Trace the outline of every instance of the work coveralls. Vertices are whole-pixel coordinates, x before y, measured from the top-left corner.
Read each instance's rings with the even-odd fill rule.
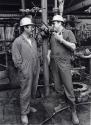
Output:
[[[20,80],[20,102],[21,110],[21,114],[28,114],[30,111],[30,107],[32,95],[35,95],[36,93],[38,83],[39,73],[40,68],[39,67],[39,61],[37,49],[36,42],[32,37],[31,39],[32,43],[31,47],[30,44],[26,40],[23,35],[20,35],[18,38],[17,37],[13,43],[12,48],[12,58],[16,67],[18,68],[18,72]]]
[[[71,56],[72,52],[71,49],[61,43],[54,38],[54,36],[53,34],[50,41],[51,45],[51,69],[55,85],[56,92],[57,91],[59,92],[63,89],[61,88],[63,83],[65,93],[70,103],[71,104],[73,105],[75,101],[75,99],[74,95],[72,81],[71,68],[70,59],[71,61]],[[64,29],[62,31],[63,38],[69,42],[76,43],[76,40],[74,34],[73,35],[72,31]]]

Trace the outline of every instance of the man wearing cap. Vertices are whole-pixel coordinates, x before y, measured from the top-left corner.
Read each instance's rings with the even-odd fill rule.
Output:
[[[18,37],[15,40],[12,45],[12,58],[16,67],[17,67],[19,73],[20,83],[20,98],[21,114],[21,120],[24,125],[27,125],[28,123],[28,119],[27,115],[30,111],[35,112],[36,112],[36,109],[32,107],[31,106],[31,101],[32,95],[35,95],[37,87],[39,75],[39,60],[38,55],[36,42],[34,38],[32,37],[32,33],[34,30],[34,25],[31,18],[27,17],[25,17],[20,20],[20,26],[22,30],[22,34]]]
[[[73,35],[72,31],[65,29],[62,24],[63,24],[64,20],[62,16],[60,15],[55,15],[53,18],[53,28],[55,32],[52,34],[50,42],[51,44],[51,68],[53,75],[54,82],[55,84],[55,90],[56,88],[57,92],[60,92],[61,88],[61,83],[63,83],[65,94],[67,98],[71,108],[72,118],[73,123],[75,124],[79,124],[79,121],[76,113],[75,102],[75,98],[73,90],[72,80],[71,71],[71,66],[70,62],[71,58],[71,54],[73,53],[76,48],[76,44],[75,46],[76,40],[74,34]]]

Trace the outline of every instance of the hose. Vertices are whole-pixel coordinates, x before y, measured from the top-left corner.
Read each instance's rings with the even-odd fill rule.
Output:
[[[47,122],[54,116],[58,113],[63,111],[64,110],[68,109],[69,108],[71,107],[69,106],[65,106],[67,107],[62,108],[55,112],[50,116],[41,123],[39,124],[41,125],[45,124]],[[91,102],[84,102],[76,104],[76,106],[82,105],[91,104]]]

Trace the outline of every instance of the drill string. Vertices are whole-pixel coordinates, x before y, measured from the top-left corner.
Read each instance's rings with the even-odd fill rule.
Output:
[[[61,112],[71,107],[69,106],[65,106],[67,107],[62,108],[57,111],[56,111],[50,116],[41,123],[38,125],[42,125],[46,123],[47,122],[57,114],[60,112]],[[84,102],[76,104],[76,106],[83,105],[91,104],[91,102]]]

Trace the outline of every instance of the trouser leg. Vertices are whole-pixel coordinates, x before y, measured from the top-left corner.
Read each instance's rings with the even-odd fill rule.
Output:
[[[54,76],[53,76],[55,81],[55,85],[57,85],[57,87],[61,84],[59,78],[59,73],[60,75],[60,76],[62,80],[62,82],[64,86],[64,90],[67,97],[68,98],[71,109],[72,116],[72,120],[73,124],[79,124],[79,120],[76,113],[75,100],[75,98],[73,88],[72,79],[70,67],[60,63],[61,64],[56,65],[56,69],[55,67],[55,63],[53,66],[54,71],[53,72]]]
[[[31,93],[33,98],[37,97],[36,96],[37,89],[38,85],[39,76],[40,70],[40,66],[38,62],[36,69],[35,67],[35,72],[36,70],[35,74],[34,72],[33,79],[32,92]]]
[[[65,93],[69,101],[70,107],[71,108],[72,120],[73,124],[79,124],[79,120],[77,116],[76,110],[75,99],[73,88],[72,79],[70,67],[65,65],[60,65],[60,73],[62,80],[64,84],[64,87]]]
[[[61,85],[60,76],[59,78],[58,68],[56,63],[54,59],[51,60],[50,68],[52,75],[55,86],[55,88],[56,92],[60,93],[62,89]]]
[[[73,88],[72,79],[70,67],[63,64],[61,64],[59,68],[60,76],[62,80],[64,86],[64,90],[67,97],[69,101],[73,104],[75,104],[75,98]]]
[[[21,86],[20,93],[20,102],[21,110],[21,114],[23,114],[24,115],[29,113],[30,111],[30,106],[31,96],[31,92],[32,80],[32,76],[31,74],[30,78],[26,78],[22,79],[20,85],[21,83],[20,88]]]

